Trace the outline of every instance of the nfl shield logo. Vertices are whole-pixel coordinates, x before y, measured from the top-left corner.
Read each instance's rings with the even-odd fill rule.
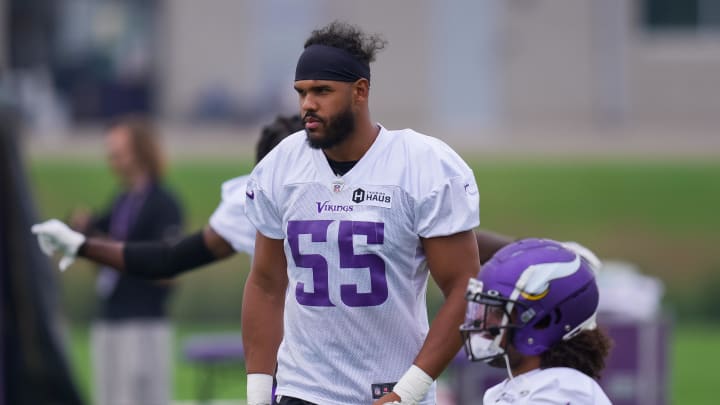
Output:
[[[337,182],[339,183],[333,183],[333,191],[336,193],[338,193],[342,191],[344,185],[345,184]]]

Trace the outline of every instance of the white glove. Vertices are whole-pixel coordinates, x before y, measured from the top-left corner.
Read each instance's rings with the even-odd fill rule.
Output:
[[[56,219],[52,219],[42,223],[36,224],[31,227],[31,232],[36,235],[41,249],[45,254],[49,256],[53,255],[56,251],[61,253],[62,257],[59,263],[59,267],[61,271],[66,270],[73,262],[81,245],[85,242],[86,238],[80,233],[73,230],[64,223]]]
[[[578,255],[586,259],[589,263],[596,277],[602,266],[602,262],[600,260],[591,250],[580,244],[576,242],[572,241],[567,241],[565,242],[561,242],[561,245],[567,249],[572,251]]]

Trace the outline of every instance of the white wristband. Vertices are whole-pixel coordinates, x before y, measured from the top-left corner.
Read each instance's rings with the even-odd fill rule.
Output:
[[[401,399],[403,405],[414,405],[422,401],[433,383],[433,379],[420,368],[413,364],[395,385],[393,390]]]
[[[270,405],[272,402],[272,397],[273,375],[254,373],[247,375],[247,405]]]

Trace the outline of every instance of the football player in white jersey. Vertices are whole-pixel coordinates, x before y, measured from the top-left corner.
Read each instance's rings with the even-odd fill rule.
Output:
[[[605,405],[611,402],[597,382],[610,348],[610,340],[596,325],[595,321],[599,295],[591,260],[558,242],[546,239],[527,239],[510,244],[499,251],[483,267],[477,278],[470,280],[466,295],[468,302],[465,322],[460,329],[465,342],[465,350],[471,360],[482,361],[496,367],[507,367],[509,378],[490,389],[484,395],[483,404],[586,404]]]
[[[464,295],[467,282],[481,266],[473,228],[479,225],[479,195],[472,170],[451,148],[439,140],[410,130],[389,130],[371,120],[368,102],[370,90],[370,63],[386,42],[351,25],[335,22],[311,33],[297,64],[295,82],[306,130],[287,137],[255,167],[248,182],[246,208],[248,217],[258,230],[253,264],[245,286],[242,323],[248,378],[248,405],[271,404],[272,373],[276,372],[278,404],[342,405],[399,402],[406,404],[435,404],[435,381],[463,344],[456,330],[462,323],[465,306]],[[445,301],[429,327],[425,299],[429,273],[445,295]]]

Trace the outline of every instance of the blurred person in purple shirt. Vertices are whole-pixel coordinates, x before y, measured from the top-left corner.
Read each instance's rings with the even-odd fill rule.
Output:
[[[171,385],[171,357],[172,337],[171,328],[167,315],[167,305],[173,286],[165,281],[149,281],[103,265],[98,274],[96,287],[100,308],[92,329],[92,357],[96,405],[122,404],[151,405],[165,405],[170,403]],[[182,224],[182,212],[177,198],[163,184],[164,164],[155,129],[150,122],[140,117],[129,116],[119,119],[111,124],[106,134],[106,146],[109,165],[121,188],[108,208],[97,217],[76,212],[71,221],[73,227],[86,235],[110,238],[117,241],[134,242],[166,240],[180,235]]]

